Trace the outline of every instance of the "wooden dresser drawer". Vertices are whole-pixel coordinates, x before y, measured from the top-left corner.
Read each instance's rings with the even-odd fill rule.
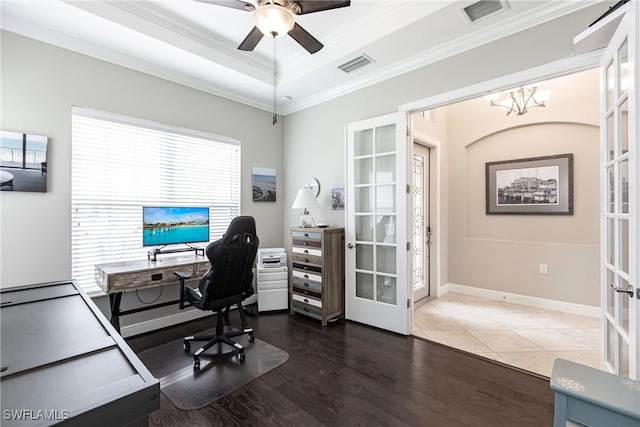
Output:
[[[302,302],[303,303],[312,306],[320,308],[322,308],[322,301],[305,295],[301,295],[294,292],[292,296],[294,301]]]
[[[319,240],[309,240],[301,238],[293,238],[292,243],[293,246],[302,247],[321,248],[322,244],[323,243]]]
[[[303,231],[292,231],[292,235],[294,239],[299,238],[321,240],[322,235],[323,234],[319,232]]]
[[[309,295],[313,297],[320,298],[322,297],[322,286],[320,283],[316,283],[312,281],[299,279],[300,278],[294,278],[292,281],[292,287],[294,292],[300,293],[305,295]]]
[[[322,272],[322,267],[318,265],[307,264],[301,263],[293,262],[292,266],[294,270],[295,269],[307,272],[321,274]]]
[[[322,250],[320,249],[315,249],[307,247],[293,247],[292,250],[294,256],[297,254],[312,255],[310,256],[322,257]]]
[[[321,265],[322,263],[322,259],[320,256],[316,256],[308,254],[302,254],[293,252],[292,256],[293,262],[309,263],[312,264]]]
[[[294,311],[298,311],[304,313],[308,313],[312,314],[316,316],[322,316],[322,309],[299,302],[294,300],[292,303],[292,307]]]
[[[307,272],[295,270],[292,270],[292,275],[295,279],[295,277],[307,280],[310,280],[321,283],[322,281],[322,276],[317,274],[314,274]]]

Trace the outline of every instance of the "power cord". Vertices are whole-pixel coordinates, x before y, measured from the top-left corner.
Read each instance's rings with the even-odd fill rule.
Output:
[[[163,286],[159,286],[160,290],[160,292],[158,296],[155,300],[149,301],[145,301],[140,297],[138,288],[137,290],[136,288],[136,295],[139,301],[144,304],[152,304],[158,301],[162,295],[163,293]]]

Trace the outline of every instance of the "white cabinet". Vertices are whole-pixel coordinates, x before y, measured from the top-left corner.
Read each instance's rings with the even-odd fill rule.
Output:
[[[257,272],[258,311],[283,310],[288,308],[288,267],[266,267],[262,268],[258,267]]]

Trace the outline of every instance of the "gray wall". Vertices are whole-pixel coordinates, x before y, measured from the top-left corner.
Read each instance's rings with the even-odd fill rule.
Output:
[[[282,217],[283,199],[279,194],[276,203],[256,203],[252,202],[251,171],[253,166],[276,168],[279,188],[283,188],[283,136],[281,123],[273,127],[270,113],[134,71],[3,31],[1,35],[1,87],[2,129],[48,136],[48,193],[0,193],[0,229],[2,235],[0,249],[0,286],[4,287],[49,281],[69,279],[71,274],[71,222],[70,218],[71,174],[70,138],[71,132],[71,109],[73,105],[120,114],[239,139],[242,145],[242,213],[256,217],[262,247],[282,246],[283,222],[273,219]],[[164,296],[175,298],[178,294],[169,289]],[[123,306],[136,305],[136,300],[128,301]]]
[[[335,185],[345,185],[345,127],[348,123],[398,111],[399,105],[426,98],[569,57],[573,51],[573,37],[581,32],[603,12],[603,5],[598,5],[480,47],[308,109],[286,116],[284,131],[285,149],[284,167],[287,172],[285,183],[285,218],[284,241],[289,244],[289,227],[296,226],[299,212],[286,208],[290,206],[297,190],[309,175],[317,177],[325,189]],[[454,225],[447,223],[451,216],[451,198],[447,181],[452,172],[447,173],[447,168],[451,163],[446,158],[451,147],[445,146],[442,150],[445,156],[441,177],[443,196],[441,202],[444,228],[441,237],[446,247],[442,256],[442,284],[457,276],[458,265],[448,267],[447,242]],[[311,212],[314,216],[334,226],[345,226],[343,212],[331,211],[328,192],[321,192],[319,199],[322,207]],[[571,296],[545,293],[544,297],[566,300]],[[534,289],[528,289],[525,294],[535,296],[544,296]],[[491,287],[488,279],[486,286]]]

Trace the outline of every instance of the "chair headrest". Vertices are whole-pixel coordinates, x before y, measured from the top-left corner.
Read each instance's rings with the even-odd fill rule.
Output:
[[[212,263],[213,264],[221,247],[229,246],[230,244],[239,243],[240,239],[244,239],[246,244],[254,242],[257,246],[258,240],[256,230],[255,218],[248,216],[238,216],[232,220],[227,230],[221,239],[208,245],[206,249],[207,256]]]

